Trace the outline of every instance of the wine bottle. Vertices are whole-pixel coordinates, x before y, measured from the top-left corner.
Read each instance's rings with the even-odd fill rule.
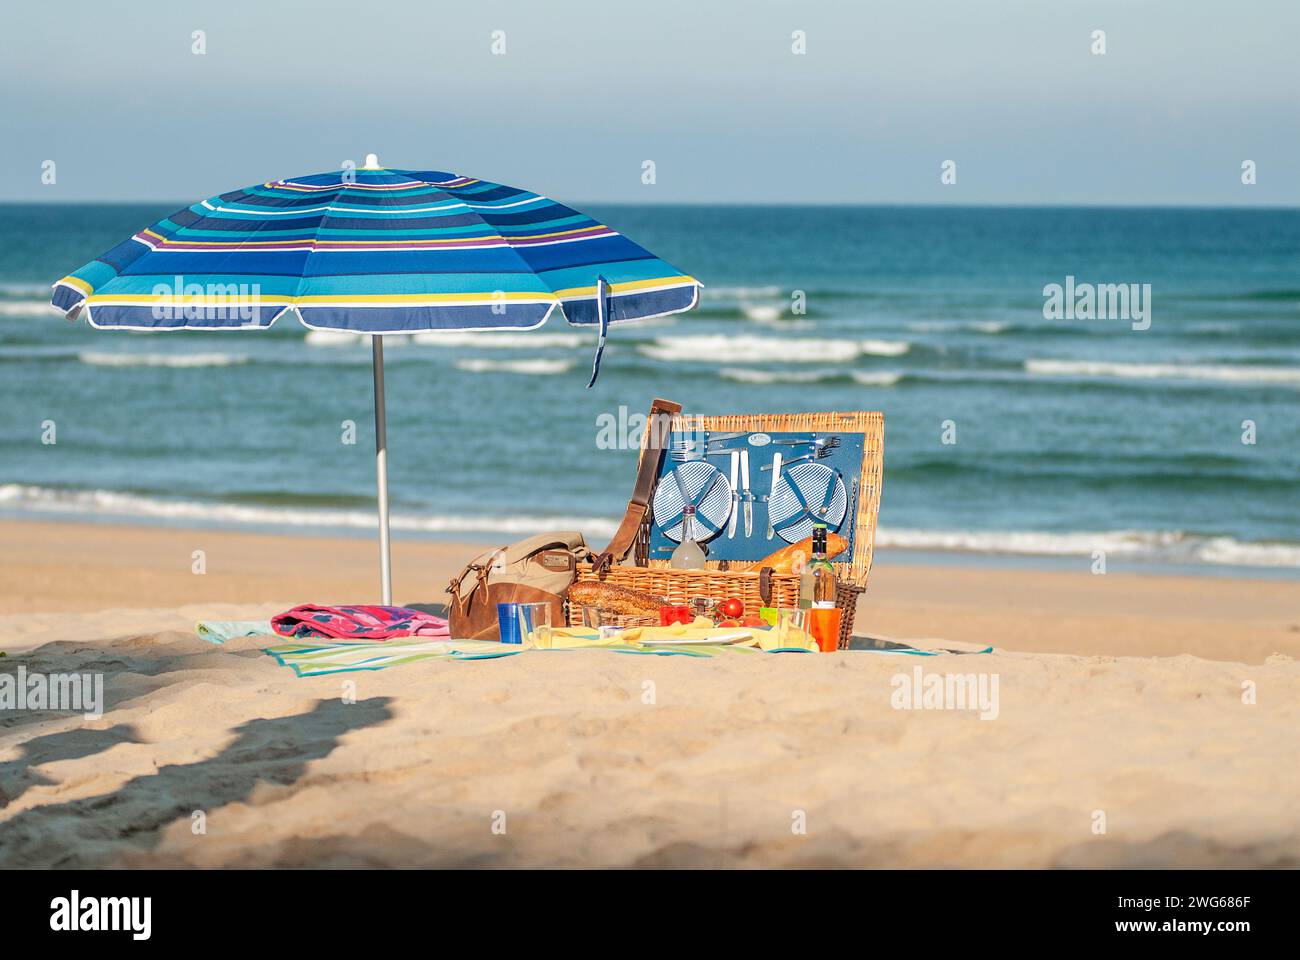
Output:
[[[813,537],[812,559],[809,564],[813,580],[812,608],[833,608],[836,603],[836,578],[834,568],[827,556],[828,546],[828,531],[823,523],[814,524]]]

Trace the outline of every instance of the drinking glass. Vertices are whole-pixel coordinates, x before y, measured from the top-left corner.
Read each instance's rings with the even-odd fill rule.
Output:
[[[520,633],[524,644],[539,649],[550,649],[553,643],[552,604],[545,602],[519,603]]]
[[[781,647],[808,647],[811,641],[809,630],[809,610],[801,608],[778,608],[776,629],[778,642]]]
[[[616,623],[612,622],[597,606],[585,605],[582,608],[582,620],[583,626],[596,631],[600,639],[605,639],[621,631],[621,627]]]

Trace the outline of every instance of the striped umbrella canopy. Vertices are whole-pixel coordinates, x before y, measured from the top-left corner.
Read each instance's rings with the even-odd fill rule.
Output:
[[[569,323],[599,330],[589,387],[596,379],[609,323],[658,317],[691,309],[698,301],[700,283],[605,225],[565,205],[526,190],[444,172],[382,168],[372,154],[362,168],[277,180],[221,194],[191,205],[142,230],[55,284],[51,302],[73,320],[83,313],[91,327],[128,330],[265,329],[290,310],[309,328],[373,334],[382,601],[391,603],[382,334],[437,330],[521,330],[543,325],[557,305]]]

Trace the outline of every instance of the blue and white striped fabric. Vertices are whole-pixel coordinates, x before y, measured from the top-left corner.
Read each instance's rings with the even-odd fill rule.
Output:
[[[564,205],[531,192],[447,173],[380,168],[311,175],[251,186],[196,203],[143,230],[55,284],[52,302],[74,320],[83,309],[91,326],[134,330],[265,328],[290,309],[310,328],[375,333],[433,330],[528,329],[543,324],[557,304],[570,324],[599,325],[662,316],[693,308],[701,284],[608,227]]]

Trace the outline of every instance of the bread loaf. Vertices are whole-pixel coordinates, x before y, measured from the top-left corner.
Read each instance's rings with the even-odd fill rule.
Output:
[[[809,537],[776,551],[763,558],[759,563],[759,567],[771,567],[775,573],[793,573],[797,554],[802,554],[805,563],[812,558],[813,539]],[[835,557],[847,548],[848,542],[845,538],[834,532],[828,532],[827,553],[828,559]]]
[[[655,616],[666,601],[662,598],[646,592],[608,583],[593,581],[579,581],[570,587],[567,596],[569,601],[580,606],[594,606],[602,610],[621,616]]]

